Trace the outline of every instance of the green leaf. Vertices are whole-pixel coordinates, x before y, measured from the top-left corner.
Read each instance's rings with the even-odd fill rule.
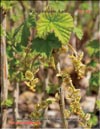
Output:
[[[30,35],[29,27],[28,27],[27,23],[25,23],[22,30],[21,41],[22,46],[23,45],[27,45],[28,41],[28,39]]]
[[[2,0],[1,2],[1,6],[4,10],[8,10],[12,8],[12,1],[4,1]]]
[[[30,27],[35,27],[35,19],[34,15],[30,14],[29,16],[24,23],[23,26],[21,38],[21,45],[22,43],[25,47],[27,45],[30,34]]]
[[[9,107],[12,106],[13,102],[13,99],[10,98],[8,99],[3,102],[2,101],[2,105]]]
[[[95,49],[99,49],[100,45],[99,41],[97,40],[93,40],[89,42],[87,46],[87,47],[91,47]]]
[[[98,123],[98,119],[96,115],[92,114],[90,119],[89,122],[92,126],[94,126]]]
[[[17,52],[22,52],[23,50],[22,46],[20,44],[16,44],[15,49]]]
[[[56,85],[50,84],[52,85],[48,84],[50,85],[46,88],[46,92],[49,94],[53,94],[57,91],[58,87],[58,85]]]
[[[23,23],[15,29],[13,36],[14,39],[19,32],[23,26],[24,23]]]
[[[90,4],[87,3],[89,2],[83,2],[85,3],[81,3],[79,7],[81,10],[89,10],[90,8]]]
[[[36,23],[34,22],[36,21],[35,16],[33,13],[30,13],[27,19],[16,29],[13,35],[13,36],[16,40],[16,36],[18,40],[17,44],[19,42],[24,46],[26,46],[28,42],[28,39],[30,35],[30,28],[35,27]],[[20,45],[20,44],[19,43],[19,45]]]
[[[11,58],[13,57],[13,53],[12,48],[9,44],[9,47],[8,45],[6,49],[7,55],[10,59]]]
[[[100,108],[100,100],[96,100],[96,105],[99,110]]]
[[[92,75],[90,79],[90,86],[93,87],[94,86],[95,87],[99,87],[100,85],[100,72],[95,72],[93,73],[92,74]]]
[[[79,27],[74,27],[74,30],[73,31],[80,40],[81,40],[83,36],[83,32],[81,28]]]
[[[66,7],[67,2],[65,1],[49,1],[49,8],[50,6],[53,10],[58,11],[64,11]]]
[[[49,34],[47,33],[54,32],[56,37],[58,37],[59,40],[64,44],[68,43],[68,42],[70,38],[71,33],[74,25],[73,23],[73,19],[69,13],[41,13],[39,16],[39,20],[37,22],[37,33],[40,38],[42,38],[40,37],[44,38]]]
[[[97,58],[97,52],[99,54],[99,50],[100,44],[98,40],[92,40],[94,41],[90,41],[86,46],[86,50],[87,49],[89,55],[92,56],[96,56]],[[98,55],[98,56],[99,56],[100,55]]]
[[[95,52],[95,57],[99,59],[100,57],[100,49]]]
[[[92,60],[91,61],[88,65],[89,66],[96,67],[97,63],[96,61]]]
[[[49,34],[46,39],[38,38],[37,38],[32,41],[33,45],[32,43],[32,49],[40,53],[40,54],[43,53],[44,53],[48,56],[50,56],[51,53],[53,49],[55,49],[61,47],[61,43],[59,41],[54,35],[55,34]]]

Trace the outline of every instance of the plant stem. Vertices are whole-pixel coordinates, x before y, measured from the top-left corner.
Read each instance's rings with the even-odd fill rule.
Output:
[[[38,58],[40,55],[39,53],[38,55],[36,55],[32,60],[31,65],[31,69],[32,71],[32,67],[34,63]]]
[[[46,88],[48,87],[49,79],[49,73],[47,69],[47,71],[45,80],[44,84],[45,82],[44,87],[44,99],[43,97],[44,101],[47,97],[48,99],[48,94],[46,92]],[[46,126],[46,122],[47,116],[48,106],[45,110],[44,108],[43,115],[44,119],[42,123],[42,128],[45,128]]]
[[[62,120],[62,124],[63,128],[68,129],[68,123],[65,118],[64,112],[65,108],[64,95],[64,90],[61,79],[60,81],[60,86],[61,84],[60,91],[60,100],[59,105],[60,103],[60,108]],[[60,69],[60,63],[58,61],[57,68],[58,72],[62,71]]]
[[[69,44],[68,43],[69,48],[73,51],[76,57],[77,57],[77,53],[75,49]]]
[[[1,59],[0,66],[0,78],[1,92],[1,96],[2,102],[5,102],[7,100],[8,94],[8,66],[7,62],[6,49],[6,37],[4,34],[1,38],[0,49],[0,61]],[[2,9],[1,10],[0,14],[1,20],[0,18],[0,23],[5,33],[6,31],[6,11]],[[4,108],[6,109],[1,108],[1,109],[2,115],[1,113],[2,119],[2,128],[6,128],[7,120],[7,107]],[[4,13],[5,11],[5,15]]]
[[[64,95],[63,90],[64,92],[63,86],[61,86],[60,95],[60,106],[61,114],[62,118],[63,128],[68,129],[68,122],[66,122],[66,121],[64,113],[65,108]]]
[[[19,119],[18,107],[19,93],[19,82],[15,82],[15,86],[13,94],[14,99],[13,112],[14,122],[17,122],[18,117]],[[17,125],[15,123],[14,128],[18,129]]]

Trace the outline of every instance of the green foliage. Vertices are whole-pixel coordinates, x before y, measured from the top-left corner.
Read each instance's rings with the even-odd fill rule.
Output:
[[[92,114],[90,119],[89,122],[92,126],[94,126],[98,123],[98,119],[96,115]]]
[[[93,73],[92,74],[92,75],[90,79],[90,83],[89,81],[90,85],[90,90],[93,91],[98,92],[98,91],[100,84],[100,72],[95,72]]]
[[[66,3],[68,2],[65,1],[49,1],[49,7],[54,10],[57,11],[64,11],[66,7]]]
[[[13,99],[9,98],[8,99],[1,103],[1,105],[9,107],[11,107],[13,103]]]
[[[100,111],[100,100],[96,100],[96,105],[98,110],[99,109]]]
[[[8,10],[11,9],[13,1],[6,1],[2,0],[1,2],[1,6],[4,10]]]
[[[92,60],[91,61],[88,65],[89,66],[96,67],[97,63],[96,61]]]
[[[47,108],[49,105],[50,104],[56,101],[54,98],[47,98],[47,99],[43,101],[40,103],[34,105],[34,110],[30,115],[29,117],[33,120],[43,120],[44,118],[43,117],[43,113],[44,111],[43,110]]]
[[[100,72],[96,72],[92,74],[90,81],[90,85],[99,87],[100,85],[100,78],[99,80],[100,76]]]
[[[0,24],[0,28],[1,36],[5,36],[5,32],[2,26]]]
[[[98,40],[93,40],[89,42],[86,46],[87,51],[88,51],[89,56],[98,58],[100,53],[100,48],[99,50],[100,44]]]
[[[97,93],[100,85],[100,78],[99,80],[100,76],[100,72],[97,71],[97,67],[96,67],[98,63],[98,61],[100,54],[100,49],[99,48],[100,44],[98,40],[93,40],[89,42],[86,46],[87,51],[89,55],[91,58],[91,60],[88,64],[88,66],[93,68],[94,70],[95,68],[95,72],[92,73],[89,83],[90,84],[89,89],[90,91],[88,92],[92,92],[92,91]]]
[[[83,32],[81,28],[82,27],[74,27],[74,30],[73,31],[80,40],[81,40],[83,36]]]
[[[82,5],[81,3],[79,8],[83,10],[89,10],[90,8],[89,3],[87,2],[83,2]]]
[[[13,37],[16,38],[16,36],[18,40],[19,38],[19,42],[24,46],[26,46],[28,43],[29,38],[30,34],[30,28],[35,27],[36,24],[34,23],[36,22],[35,15],[32,13],[30,13],[28,18],[15,30]]]
[[[23,72],[24,72],[26,68],[30,68],[31,64],[32,63],[28,64],[29,62],[33,62],[29,59],[33,57],[33,53],[27,54],[27,57],[26,54],[26,46],[27,46],[30,34],[30,29],[35,26],[35,17],[33,13],[30,13],[27,19],[18,27],[16,28],[18,29],[14,29],[8,33],[7,34],[7,38],[8,44],[7,49],[7,53],[9,64],[9,76],[11,80],[18,80],[16,81],[24,80],[23,76]],[[23,64],[23,65],[20,69],[21,64]]]
[[[7,48],[7,53],[9,65],[8,63],[9,77],[9,79],[12,80],[17,80],[18,81],[22,79],[23,77],[23,73],[21,72],[22,68],[20,68],[20,65],[21,61],[15,57],[16,54],[16,50],[13,45],[13,48],[12,45],[9,45]],[[21,58],[23,58],[23,54],[21,54]],[[18,57],[18,54],[17,55]]]
[[[58,87],[58,85],[50,84],[49,85],[46,89],[46,92],[49,94],[53,94],[57,91]]]
[[[44,53],[48,56],[50,56],[51,53],[53,49],[60,48],[61,47],[61,43],[59,41],[54,35],[53,33],[51,34],[49,34],[46,39],[38,38],[33,39],[33,41],[31,42],[33,42],[32,46],[33,50],[34,50],[40,53],[40,54],[43,53]]]
[[[51,104],[57,100],[54,98],[49,98],[45,100],[47,101],[46,102],[49,104]]]
[[[12,14],[11,17],[10,17],[13,22],[14,22],[18,21],[21,17],[21,11],[18,15]]]
[[[28,26],[26,21],[25,24],[23,26],[21,38],[21,44],[27,45],[28,41],[28,39],[30,35],[29,27]]]
[[[41,13],[39,16],[39,20],[37,22],[37,33],[40,38],[43,37],[41,38],[45,38],[48,34],[49,33],[54,32],[56,37],[58,37],[59,40],[64,44],[68,43],[70,36],[71,33],[74,25],[73,24],[73,19],[69,13]]]

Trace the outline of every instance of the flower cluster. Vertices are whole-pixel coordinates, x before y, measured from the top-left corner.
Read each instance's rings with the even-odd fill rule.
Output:
[[[80,102],[81,97],[80,94],[80,90],[78,89],[73,88],[75,89],[72,88],[74,87],[69,87],[68,90],[69,95],[66,96],[66,99],[70,99],[70,104],[69,109],[72,115],[73,114],[80,116],[79,117],[79,124],[85,128],[89,127],[88,128],[92,125],[89,125],[88,121],[90,118],[90,114],[87,113],[87,114],[84,113],[81,107]]]
[[[38,78],[34,78],[34,76],[32,72],[30,71],[26,71],[25,75],[25,79],[28,81],[25,81],[25,83],[27,86],[27,88],[28,86],[30,90],[34,92],[35,90],[36,85],[38,82]]]
[[[46,100],[41,102],[41,103],[36,104],[34,107],[34,112],[31,113],[30,116],[31,119],[39,120],[43,120],[42,116],[43,114],[43,110],[47,108],[49,105],[50,104],[56,101],[56,99],[52,98],[47,98]]]
[[[75,68],[75,72],[77,73],[79,79],[84,77],[85,71],[86,66],[85,68],[85,66],[81,61],[83,57],[83,53],[82,53],[79,55],[74,56],[74,55],[70,56],[71,60],[72,59],[73,64]]]
[[[80,93],[80,89],[75,89],[74,84],[73,86],[72,80],[69,74],[67,73],[65,72],[67,71],[62,71],[58,74],[56,75],[62,77],[63,83],[66,84],[67,90],[66,100],[69,102],[69,108],[64,110],[65,116],[68,120],[72,114],[74,114],[78,116],[79,116],[79,123],[82,127],[86,128],[90,128],[91,126],[88,121],[89,121],[90,117],[90,114],[86,113],[88,114],[85,114],[81,107],[80,102],[81,97]]]

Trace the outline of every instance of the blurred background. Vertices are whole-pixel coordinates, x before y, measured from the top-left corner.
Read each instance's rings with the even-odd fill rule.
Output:
[[[23,124],[19,125],[11,124],[11,121],[18,119],[22,120],[29,119],[29,114],[34,111],[34,105],[42,101],[43,101],[44,87],[48,75],[49,77],[49,81],[48,86],[45,91],[48,97],[54,98],[56,93],[59,86],[55,71],[51,66],[49,69],[48,65],[52,62],[45,62],[46,60],[41,59],[45,66],[36,61],[35,65],[33,68],[37,66],[37,65],[41,65],[40,69],[36,75],[39,79],[39,82],[35,92],[30,91],[26,86],[24,82],[24,76],[23,74],[28,67],[33,57],[33,53],[28,49],[28,45],[24,44],[27,40],[27,35],[29,35],[30,42],[35,33],[34,28],[32,30],[28,30],[28,26],[24,27],[23,32],[16,34],[19,30],[19,28],[24,21],[26,20],[30,13],[36,11],[37,13],[41,12],[45,8],[47,4],[53,7],[58,10],[70,13],[73,17],[75,26],[79,28],[74,31],[78,31],[79,37],[82,37],[81,41],[73,32],[70,38],[70,43],[75,49],[79,53],[84,51],[84,56],[82,61],[86,66],[86,71],[85,76],[81,79],[77,79],[76,75],[73,70],[73,66],[71,62],[66,53],[61,53],[59,56],[61,67],[67,70],[71,75],[73,83],[75,87],[81,90],[81,105],[84,111],[91,114],[90,120],[93,128],[99,128],[100,120],[99,114],[100,112],[100,70],[99,58],[100,54],[100,1],[94,0],[90,0],[82,1],[84,0],[67,1],[69,0],[60,1],[30,0],[26,0],[20,1],[22,0],[4,1],[2,0],[0,8],[1,12],[1,22],[0,26],[1,30],[1,37],[2,41],[5,45],[0,49],[1,53],[1,58],[0,56],[1,64],[1,74],[0,78],[2,83],[1,84],[1,94],[2,94],[1,98],[2,114],[0,114],[1,117],[5,118],[3,125],[6,121],[6,128],[24,128],[28,129],[33,128],[37,128],[32,125],[28,125]],[[60,118],[60,108],[58,102],[53,102],[55,103],[50,104],[46,113],[47,118],[53,118],[53,120],[45,120],[45,127],[50,128],[61,128],[61,122],[56,120],[56,118]],[[76,120],[69,120],[69,128],[78,128],[82,129],[78,125],[76,116],[71,116]],[[27,50],[29,53],[26,55]],[[21,38],[23,35],[23,39]],[[26,59],[26,64],[25,62]]]

